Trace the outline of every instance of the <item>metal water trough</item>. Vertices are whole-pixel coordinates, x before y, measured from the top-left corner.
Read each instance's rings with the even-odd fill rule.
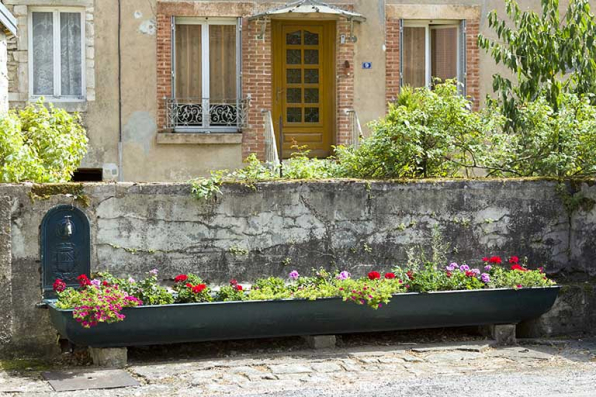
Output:
[[[96,347],[116,347],[240,339],[368,332],[499,324],[516,324],[522,321],[536,318],[547,312],[555,302],[560,287],[480,290],[396,294],[390,302],[377,310],[338,299],[259,301],[201,303],[141,307],[124,309],[125,319],[120,323],[102,324],[87,330],[73,319],[72,310],[61,310],[56,308],[53,303],[49,304],[51,321],[62,337],[77,345]]]

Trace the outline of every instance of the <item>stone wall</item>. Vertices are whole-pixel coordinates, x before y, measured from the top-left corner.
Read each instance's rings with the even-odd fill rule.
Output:
[[[7,61],[7,41],[6,34],[2,31],[0,31],[0,115],[5,114],[8,110],[8,86],[9,82],[8,78]]]
[[[39,243],[39,228],[45,212],[60,204],[74,204],[86,212],[91,224],[92,271],[108,270],[118,275],[140,276],[151,269],[158,268],[162,277],[168,279],[182,272],[194,272],[214,283],[225,283],[233,277],[244,283],[265,275],[284,276],[293,269],[306,273],[318,266],[343,269],[360,276],[372,268],[384,270],[405,262],[407,250],[417,246],[430,247],[432,232],[435,227],[450,244],[449,259],[471,263],[486,255],[527,255],[535,266],[545,265],[549,272],[563,282],[583,280],[596,275],[593,249],[596,229],[595,188],[586,182],[573,184],[583,199],[570,217],[554,181],[484,180],[480,181],[431,181],[414,183],[356,182],[286,182],[258,184],[254,188],[241,185],[225,185],[222,195],[211,201],[199,201],[190,196],[190,186],[183,184],[85,184],[82,194],[79,185],[57,186],[51,195],[47,186],[17,185],[0,185],[0,330],[1,350],[49,354],[56,351],[55,331],[48,324],[47,311],[35,307],[41,301]],[[587,323],[573,317],[574,325],[557,329],[566,332],[587,330]],[[576,316],[561,305],[559,316]],[[594,299],[583,299],[584,306],[594,303]],[[552,327],[546,333],[556,333],[557,327]],[[587,313],[593,307],[581,308]]]

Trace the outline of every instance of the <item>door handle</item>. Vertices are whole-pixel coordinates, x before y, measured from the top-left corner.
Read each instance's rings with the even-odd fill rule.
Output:
[[[284,89],[282,88],[276,90],[276,101],[279,102],[280,100],[280,96],[284,91]]]

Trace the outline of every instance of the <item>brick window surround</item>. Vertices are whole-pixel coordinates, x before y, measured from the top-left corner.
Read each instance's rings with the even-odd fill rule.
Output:
[[[261,37],[263,22],[257,20],[249,21],[247,17],[268,7],[258,6],[253,3],[222,3],[216,2],[204,3],[184,2],[157,2],[157,125],[161,131],[166,124],[166,112],[164,99],[172,96],[171,56],[172,50],[171,17],[242,17],[242,97],[250,97],[247,118],[247,124],[242,132],[242,155],[244,159],[253,152],[263,161],[265,153],[265,124],[263,110],[272,110],[272,55],[271,22],[267,21],[264,37]],[[348,110],[353,109],[354,97],[354,43],[347,39],[344,44],[339,41],[342,36],[350,38],[350,24],[345,19],[337,20],[336,67],[337,80],[336,84],[337,108],[335,145],[343,145],[351,143],[351,122]]]
[[[467,67],[466,94],[471,100],[474,110],[478,110],[480,102],[479,69],[479,49],[477,44],[480,22],[480,8],[475,6],[468,6],[434,5],[433,7],[420,5],[388,5],[386,12],[387,17],[386,22],[386,102],[390,103],[399,95],[400,85],[400,56],[399,39],[400,19],[408,20],[415,19],[432,19],[437,20],[441,19],[466,20],[466,63]]]

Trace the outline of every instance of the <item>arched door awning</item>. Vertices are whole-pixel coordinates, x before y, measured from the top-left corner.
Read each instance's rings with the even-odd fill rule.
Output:
[[[270,9],[253,15],[249,18],[250,20],[261,19],[268,17],[285,16],[296,16],[294,17],[313,15],[322,15],[339,17],[343,17],[351,21],[363,22],[367,19],[360,14],[350,11],[344,10],[336,6],[324,3],[318,0],[297,0],[280,7]]]

